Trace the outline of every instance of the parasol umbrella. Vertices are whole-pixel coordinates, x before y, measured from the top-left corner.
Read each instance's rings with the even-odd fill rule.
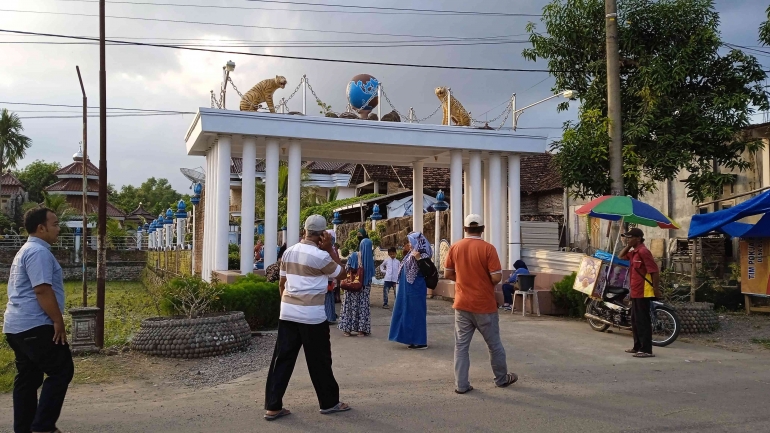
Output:
[[[578,215],[586,215],[591,217],[613,221],[617,221],[621,220],[626,223],[642,225],[652,227],[658,227],[662,229],[679,229],[680,227],[671,219],[653,207],[640,201],[627,196],[616,196],[606,195],[594,199],[574,212]]]

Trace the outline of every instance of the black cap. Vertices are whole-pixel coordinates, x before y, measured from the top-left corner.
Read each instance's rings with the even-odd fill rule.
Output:
[[[622,237],[629,238],[633,237],[644,238],[644,234],[642,230],[638,228],[632,228],[625,233],[621,235]]]

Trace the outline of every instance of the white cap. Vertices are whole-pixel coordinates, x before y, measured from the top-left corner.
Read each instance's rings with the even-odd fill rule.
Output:
[[[320,232],[321,231],[325,231],[327,227],[326,219],[323,216],[315,214],[317,215],[312,215],[307,218],[304,225],[305,230],[310,231]]]
[[[467,227],[475,226],[479,227],[483,227],[484,225],[483,219],[480,215],[476,214],[470,214],[465,218],[464,222],[464,226]]]

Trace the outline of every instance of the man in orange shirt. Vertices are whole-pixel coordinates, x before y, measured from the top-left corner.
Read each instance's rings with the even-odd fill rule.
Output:
[[[463,394],[474,389],[469,383],[469,369],[470,365],[469,348],[474,333],[477,329],[482,335],[488,347],[496,386],[506,387],[516,382],[518,378],[517,374],[508,372],[506,354],[500,338],[498,309],[494,293],[495,286],[501,281],[502,273],[500,261],[494,246],[480,239],[484,230],[483,219],[478,215],[472,214],[465,217],[464,230],[467,237],[451,246],[445,262],[445,278],[455,281],[455,346],[454,357],[455,379],[455,393]]]

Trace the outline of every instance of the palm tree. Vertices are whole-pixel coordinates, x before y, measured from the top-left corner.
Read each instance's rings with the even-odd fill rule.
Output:
[[[45,207],[51,210],[58,218],[62,227],[65,228],[66,222],[76,216],[75,209],[70,206],[65,195],[54,194],[50,194],[43,192],[44,197],[44,201],[41,203],[28,202],[23,205],[23,209],[26,213],[27,210],[41,206]],[[68,227],[65,231],[69,231]]]
[[[32,144],[31,139],[21,133],[24,129],[18,116],[14,113],[12,113],[6,109],[2,109],[0,113],[0,173],[9,168],[15,168],[19,160],[25,157],[26,151]]]

